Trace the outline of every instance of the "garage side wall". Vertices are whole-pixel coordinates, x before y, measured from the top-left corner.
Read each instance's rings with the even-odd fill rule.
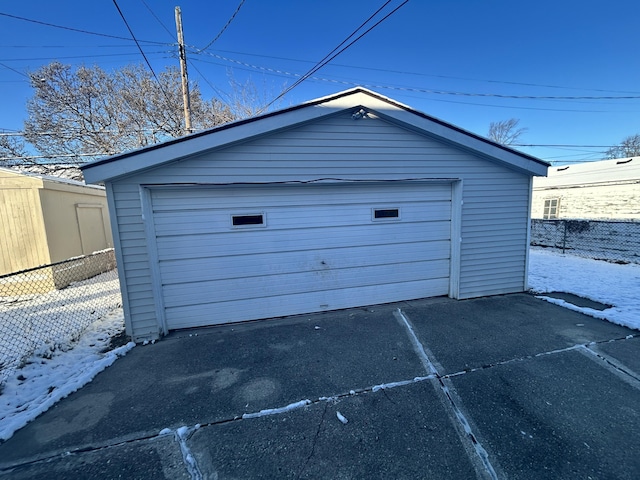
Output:
[[[529,176],[440,141],[391,124],[372,115],[356,120],[346,113],[212,152],[174,162],[112,183],[117,224],[133,337],[138,340],[157,336],[159,331],[151,277],[147,242],[141,204],[141,185],[200,184],[218,184],[264,182],[294,182],[324,179],[358,180],[443,179],[461,179],[463,185],[462,204],[459,299],[523,291],[525,287],[527,236],[529,209]]]

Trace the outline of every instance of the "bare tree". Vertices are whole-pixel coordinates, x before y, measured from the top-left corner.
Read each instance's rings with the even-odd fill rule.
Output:
[[[228,80],[231,87],[231,93],[226,95],[227,101],[226,102],[235,118],[247,118],[255,116],[263,112],[270,99],[276,97],[276,94],[272,94],[265,86],[260,90],[250,78],[243,82],[236,80],[232,71],[228,71]]]
[[[605,154],[607,158],[611,159],[627,157],[640,156],[640,134],[637,134],[626,137],[621,143],[608,149]]]
[[[512,119],[495,122],[490,122],[489,131],[487,137],[494,142],[506,145],[514,145],[528,129],[526,128],[518,128],[520,120],[513,118]]]
[[[35,91],[34,96],[27,103],[28,118],[25,122],[25,137],[41,154],[52,158],[75,155],[89,161],[93,156],[110,155],[142,147],[168,139],[181,136],[184,130],[180,74],[177,68],[167,68],[158,75],[158,82],[148,70],[139,65],[129,66],[109,73],[97,66],[74,69],[70,66],[54,62],[30,74],[31,84]],[[195,130],[208,128],[234,120],[236,116],[227,105],[215,99],[207,101],[203,99],[196,83],[191,88],[192,125]]]
[[[0,133],[0,166],[5,167],[11,167],[21,159],[27,155],[27,151],[24,142],[20,137],[10,134]]]
[[[0,135],[0,167],[10,168],[17,171],[42,175],[46,175],[78,180],[82,180],[83,176],[77,164],[57,161],[43,161],[42,156],[30,153],[21,135],[9,132],[7,133],[2,132]]]

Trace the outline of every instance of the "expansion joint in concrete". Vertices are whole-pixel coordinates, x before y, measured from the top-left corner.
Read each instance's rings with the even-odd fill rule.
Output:
[[[449,388],[447,379],[441,375],[436,367],[437,362],[431,353],[427,353],[427,350],[418,338],[407,316],[406,316],[399,307],[394,313],[395,317],[405,328],[416,353],[420,359],[427,372],[433,376],[445,398],[447,399],[445,405],[457,423],[459,427],[457,431],[463,430],[464,435],[460,434],[462,440],[466,439],[470,444],[481,466],[470,456],[472,463],[478,467],[478,473],[488,477],[492,480],[498,480],[498,475],[490,460],[489,455],[480,442],[469,421],[463,412],[461,407],[462,403],[455,393]]]

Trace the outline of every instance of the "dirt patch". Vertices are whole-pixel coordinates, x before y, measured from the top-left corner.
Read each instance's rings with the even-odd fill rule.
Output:
[[[105,352],[113,350],[117,348],[125,345],[131,341],[130,337],[126,333],[124,330],[116,336],[112,336],[108,347],[104,350]]]

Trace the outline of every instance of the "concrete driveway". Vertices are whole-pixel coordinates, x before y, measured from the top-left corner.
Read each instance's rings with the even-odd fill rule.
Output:
[[[62,401],[0,445],[0,476],[11,478],[167,478],[246,479],[259,478],[400,478],[637,479],[640,475],[640,341],[635,332],[558,307],[525,294],[460,301],[438,298],[174,333],[153,345],[137,347],[86,386]]]

